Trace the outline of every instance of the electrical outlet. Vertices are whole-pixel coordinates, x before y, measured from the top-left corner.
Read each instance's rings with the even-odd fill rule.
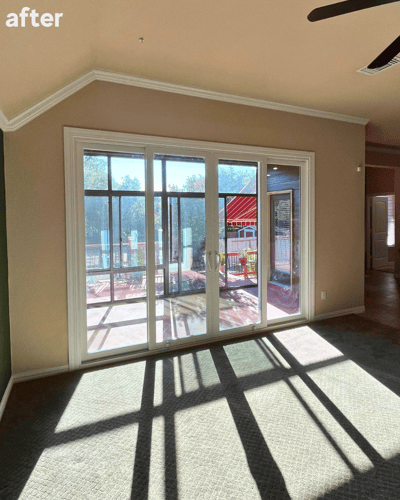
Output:
[[[321,300],[326,300],[327,298],[327,291],[321,291]]]

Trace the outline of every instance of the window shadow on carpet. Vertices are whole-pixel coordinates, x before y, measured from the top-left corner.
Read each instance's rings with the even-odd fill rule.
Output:
[[[0,499],[8,500],[19,499],[24,488],[36,466],[44,450],[53,445],[57,425],[77,387],[81,379],[81,372],[50,377],[14,385],[0,427]]]
[[[177,500],[238,498],[287,500],[375,498],[397,499],[400,488],[400,426],[397,422],[399,399],[395,392],[359,367],[352,356],[352,340],[346,345],[346,328],[335,334],[329,328],[341,326],[335,321],[313,328],[303,327],[256,338],[161,355],[132,363],[127,363],[18,384],[14,387],[0,427],[0,498],[5,500],[84,498]],[[353,345],[361,349],[360,340]]]

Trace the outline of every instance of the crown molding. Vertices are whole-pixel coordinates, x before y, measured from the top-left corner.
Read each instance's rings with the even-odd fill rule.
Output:
[[[31,107],[25,110],[10,120],[8,122],[4,131],[9,132],[18,130],[28,123],[78,91],[95,80],[94,70],[80,77],[74,81],[68,84]]]
[[[0,110],[0,128],[6,132],[16,131],[54,106],[94,81],[101,81],[167,92],[189,96],[226,102],[248,106],[274,110],[339,121],[363,125],[368,123],[368,119],[356,117],[285,104],[217,92],[141,78],[120,73],[115,73],[102,70],[92,70],[22,112],[9,120]]]
[[[362,118],[339,114],[291,105],[262,100],[248,97],[244,97],[212,91],[189,87],[136,77],[124,74],[116,73],[100,70],[94,70],[97,80],[128,85],[190,96],[244,105],[311,116],[329,119],[364,125],[368,123],[369,119]]]
[[[0,129],[4,131],[7,131],[8,123],[8,121],[6,117],[0,109]]]

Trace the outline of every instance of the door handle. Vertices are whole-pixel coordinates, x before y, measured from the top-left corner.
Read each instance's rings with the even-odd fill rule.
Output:
[[[212,271],[213,269],[212,270],[211,260],[212,252],[210,251],[208,252],[207,253],[207,267],[208,271]]]
[[[215,251],[215,262],[216,262],[215,266],[215,270],[218,271],[219,266],[220,262],[220,256],[218,252],[219,251]]]

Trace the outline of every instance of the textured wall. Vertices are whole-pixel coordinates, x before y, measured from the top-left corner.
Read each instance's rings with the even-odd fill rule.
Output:
[[[0,401],[10,379],[11,373],[10,333],[9,314],[8,283],[7,247],[6,224],[6,216],[4,184],[4,166],[3,143],[3,133],[0,129]]]
[[[309,151],[316,151],[316,314],[364,305],[363,279],[364,251],[364,175],[355,170],[365,161],[365,132],[363,126],[318,118],[102,82],[94,82],[67,99],[16,132],[6,134],[5,148],[6,158],[7,215],[10,275],[10,310],[13,371],[18,372],[67,364],[67,317],[63,138],[63,127],[68,126],[180,138]],[[328,290],[328,300],[320,301],[320,290]]]

